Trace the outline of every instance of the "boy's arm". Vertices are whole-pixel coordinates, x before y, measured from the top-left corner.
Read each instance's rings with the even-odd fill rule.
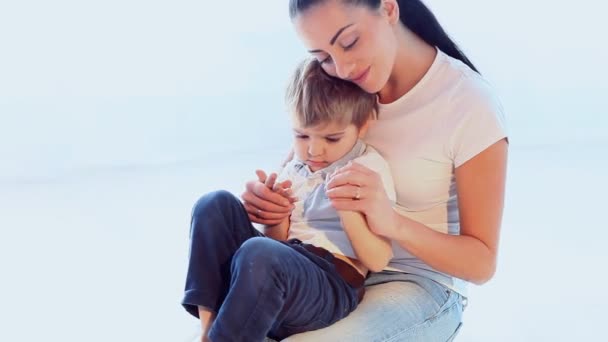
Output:
[[[365,218],[360,212],[346,211],[338,211],[343,228],[347,235],[350,241],[358,260],[372,272],[378,272],[382,270],[386,267],[393,256],[391,243],[389,239],[380,236],[370,231]]]
[[[290,216],[289,216],[280,223],[276,225],[265,225],[263,231],[264,235],[271,238],[279,241],[283,241],[287,240],[290,223]]]
[[[374,233],[370,230],[365,217],[362,213],[358,212],[344,211],[338,211],[339,215],[341,219],[343,228],[350,240],[358,260],[362,262],[368,269],[374,272],[378,272],[385,268],[393,257],[391,241]],[[394,184],[388,163],[379,153],[372,148],[368,147],[367,153],[363,156],[356,159],[355,161],[362,164],[379,174],[388,197],[393,202],[396,197]]]

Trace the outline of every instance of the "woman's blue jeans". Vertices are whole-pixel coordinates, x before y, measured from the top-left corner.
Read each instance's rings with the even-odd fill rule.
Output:
[[[276,241],[264,236],[253,227],[241,202],[228,192],[220,191],[204,195],[194,207],[191,222],[189,263],[183,305],[189,313],[198,317],[198,305],[218,314],[208,334],[213,342],[232,341],[263,341],[266,336],[279,340],[298,333],[319,329],[330,325],[348,315],[358,304],[357,291],[351,287],[338,275],[332,262],[312,254],[300,246]]]

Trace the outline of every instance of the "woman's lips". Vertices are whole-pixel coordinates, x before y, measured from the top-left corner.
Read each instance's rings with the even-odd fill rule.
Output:
[[[367,68],[361,73],[355,77],[350,79],[350,81],[357,83],[361,83],[364,82],[367,77],[367,76],[369,73],[371,66]]]

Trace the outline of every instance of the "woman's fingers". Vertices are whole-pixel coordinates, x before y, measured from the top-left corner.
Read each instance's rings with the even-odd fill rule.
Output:
[[[365,191],[363,187],[352,185],[346,185],[335,187],[327,190],[327,196],[331,199],[357,199],[359,200],[365,198]]]
[[[279,220],[279,222],[284,219],[290,214],[288,213],[278,213],[267,211],[265,211],[254,206],[247,202],[244,202],[244,206],[248,213],[248,214],[253,215],[261,219],[266,220]]]
[[[247,202],[260,209],[273,212],[289,212],[291,209],[291,204],[289,200],[266,187],[263,183],[256,181],[251,181],[247,183],[246,190],[241,197],[243,201]]]
[[[241,196],[245,208],[251,221],[257,223],[268,225],[273,225],[281,223],[284,219],[290,215],[295,199],[292,197],[290,181],[276,182],[278,177],[276,173],[272,173],[268,175],[262,170],[255,170],[258,180],[247,182],[245,191]]]
[[[364,175],[371,175],[375,173],[374,171],[363,165],[355,162],[350,161],[344,166],[335,170],[332,174],[332,176],[342,173],[349,172],[356,172],[360,173]]]
[[[331,178],[327,184],[327,188],[330,189],[336,187],[345,185],[349,185],[362,186],[367,183],[365,179],[369,176],[358,171],[350,170],[345,171],[341,171],[337,173]]]
[[[261,224],[266,225],[276,225],[282,222],[282,219],[278,220],[269,220],[263,219],[251,214],[248,214],[248,216],[251,221],[252,222]]]
[[[363,201],[356,201],[348,199],[332,199],[331,202],[332,206],[338,211],[348,211],[365,212],[365,206]]]
[[[328,189],[345,185],[369,186],[375,183],[375,179],[373,179],[379,175],[374,171],[361,164],[354,162],[349,162],[344,167],[337,169],[331,177],[327,185]]]
[[[350,161],[352,162],[347,163],[344,167],[340,169],[347,170],[352,170],[361,172],[361,173],[370,175],[376,172],[363,165],[359,163]]]

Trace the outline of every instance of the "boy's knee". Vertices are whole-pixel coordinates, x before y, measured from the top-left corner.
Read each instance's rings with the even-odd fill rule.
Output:
[[[206,194],[201,197],[195,204],[192,210],[191,216],[194,218],[206,213],[206,211],[210,209],[224,208],[241,202],[233,194],[225,190],[218,190]]]
[[[283,246],[281,243],[266,237],[253,237],[244,242],[234,255],[232,267],[241,269],[246,268],[261,275],[267,275],[270,273],[281,272],[281,267],[285,264],[281,261],[284,256]]]

